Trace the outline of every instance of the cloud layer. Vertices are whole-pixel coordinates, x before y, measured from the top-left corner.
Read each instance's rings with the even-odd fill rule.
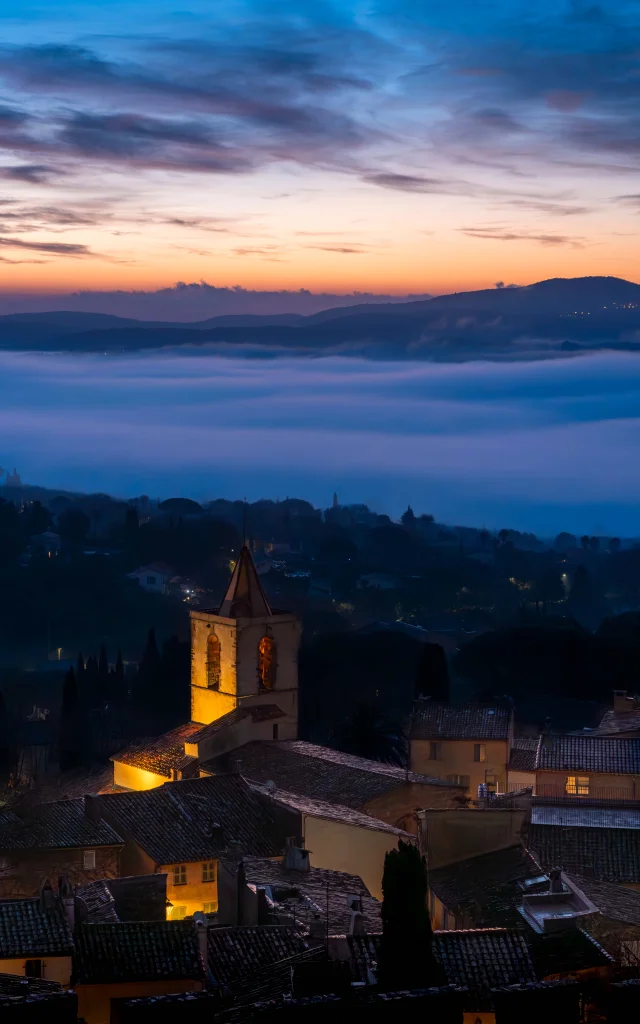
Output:
[[[119,493],[184,494],[200,499],[217,495],[258,497],[296,494],[326,505],[336,487],[343,501],[369,500],[380,510],[398,515],[408,504],[452,522],[500,527],[506,524],[543,532],[563,529],[635,535],[640,504],[640,483],[628,470],[640,460],[640,357],[616,354],[536,364],[380,364],[357,359],[253,360],[188,357],[121,358],[20,355],[0,354],[0,463],[16,465],[29,482]]]

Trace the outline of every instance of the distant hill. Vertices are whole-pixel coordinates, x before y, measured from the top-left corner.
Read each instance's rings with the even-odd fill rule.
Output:
[[[0,349],[26,350],[114,352],[207,346],[210,350],[227,354],[234,351],[257,355],[334,353],[358,354],[385,359],[413,358],[442,360],[543,358],[555,355],[607,348],[640,351],[640,286],[611,276],[568,279],[554,279],[519,288],[500,288],[448,295],[402,303],[366,303],[325,310],[314,314],[228,315],[193,323],[153,322],[69,311],[0,317]]]

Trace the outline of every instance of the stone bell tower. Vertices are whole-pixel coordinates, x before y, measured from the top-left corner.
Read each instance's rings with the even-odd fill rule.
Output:
[[[191,611],[191,721],[206,725],[239,708],[277,706],[284,715],[281,721],[279,738],[293,739],[297,737],[298,706],[298,652],[302,626],[294,614],[272,610],[259,580],[249,548],[245,544],[242,548],[226,593],[219,609]]]

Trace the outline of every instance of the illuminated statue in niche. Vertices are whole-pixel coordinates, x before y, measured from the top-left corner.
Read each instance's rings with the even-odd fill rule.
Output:
[[[259,685],[262,690],[272,690],[275,685],[277,668],[276,645],[274,639],[266,635],[260,640],[258,652],[258,667]]]
[[[221,648],[220,641],[217,635],[213,632],[208,636],[207,645],[207,685],[209,689],[219,689],[221,676]]]

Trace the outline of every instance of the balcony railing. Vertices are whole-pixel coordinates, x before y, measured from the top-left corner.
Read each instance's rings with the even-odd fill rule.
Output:
[[[637,798],[633,788],[599,785],[591,781],[588,786],[578,786],[578,792],[567,790],[565,785],[538,783],[535,788],[535,797],[550,800],[570,801],[576,804],[595,801],[610,802],[635,802]]]

